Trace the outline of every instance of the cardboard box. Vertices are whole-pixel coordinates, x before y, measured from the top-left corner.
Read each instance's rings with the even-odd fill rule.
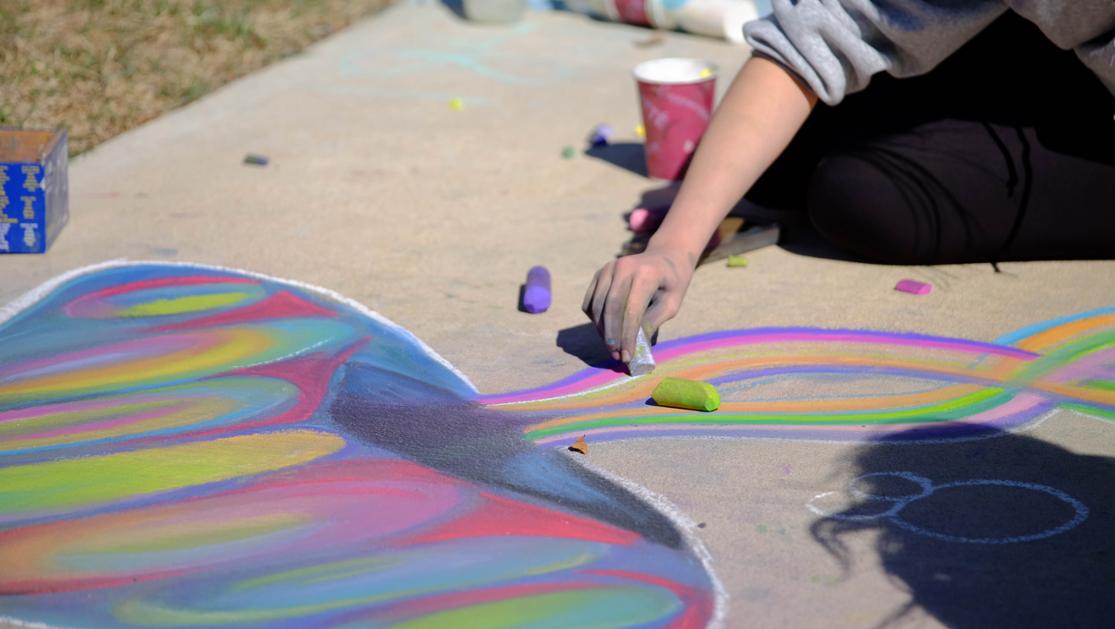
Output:
[[[68,144],[66,130],[32,130],[0,128],[0,253],[43,253],[54,241],[69,218],[68,201]]]

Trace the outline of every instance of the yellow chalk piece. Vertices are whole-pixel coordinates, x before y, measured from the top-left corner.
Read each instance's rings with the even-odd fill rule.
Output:
[[[741,255],[730,255],[727,259],[727,266],[734,268],[742,268],[748,266],[748,261],[746,257]]]
[[[644,126],[640,124],[635,127],[635,131],[636,135],[640,138],[645,138],[646,134]]]
[[[453,97],[449,102],[449,107],[455,111],[461,111],[465,106],[464,100],[459,97]]]
[[[569,450],[579,453],[583,455],[587,455],[588,448],[587,443],[583,435],[577,439],[575,443],[569,446]]]
[[[656,404],[669,407],[703,411],[714,411],[719,408],[720,400],[717,389],[712,385],[705,382],[668,377],[658,383],[652,393],[652,397]]]
[[[706,67],[701,70],[699,74],[700,78],[706,78],[710,77],[712,74],[712,70]]]

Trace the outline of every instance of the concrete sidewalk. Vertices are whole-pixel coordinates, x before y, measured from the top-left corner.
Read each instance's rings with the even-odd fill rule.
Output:
[[[628,235],[621,217],[655,184],[636,172],[638,108],[630,69],[641,60],[662,56],[698,56],[715,61],[722,70],[721,90],[748,55],[745,48],[676,33],[652,49],[635,46],[652,32],[563,13],[534,13],[510,28],[465,24],[438,3],[399,5],[291,58],[111,141],[76,160],[71,169],[71,223],[46,256],[1,257],[0,303],[75,267],[117,258],[198,262],[233,267],[320,285],[355,299],[412,331],[488,393],[542,385],[580,369],[599,350],[579,306],[592,272],[614,255]],[[926,597],[901,584],[879,547],[888,541],[879,530],[853,531],[846,539],[852,561],[846,572],[810,530],[816,516],[804,506],[814,495],[843,486],[851,461],[863,461],[864,449],[850,443],[768,440],[673,439],[612,442],[593,447],[588,462],[660,493],[696,522],[729,597],[729,626],[873,626],[890,618],[903,626],[974,625],[976,616],[950,615],[948,588]],[[902,268],[824,259],[771,248],[751,254],[748,269],[730,269],[718,264],[700,268],[680,316],[662,330],[663,339],[727,329],[769,326],[808,326],[906,331],[987,341],[1034,323],[1115,304],[1115,262],[1005,263],[998,275],[987,265]],[[1115,425],[1061,409],[1026,437],[1056,445],[1064,458],[1115,456]],[[937,444],[887,451],[879,465],[944,480],[982,446]],[[518,286],[534,264],[545,264],[553,274],[554,306],[542,316],[517,312]],[[1052,470],[1049,485],[1056,485],[1058,458],[1016,459],[1039,448],[1007,438],[987,458],[1008,467]],[[582,148],[589,129],[601,121],[616,127],[619,143],[602,157],[561,158],[564,145]],[[903,276],[934,283],[933,293],[920,298],[891,290]],[[248,152],[268,155],[266,168],[241,165]],[[1039,578],[1017,597],[1040,596]],[[1025,565],[1025,550],[1006,565]],[[449,107],[452,98],[464,99],[461,112]]]

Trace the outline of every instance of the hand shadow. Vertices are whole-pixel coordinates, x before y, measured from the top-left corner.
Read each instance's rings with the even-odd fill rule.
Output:
[[[566,353],[579,359],[589,366],[602,369],[606,369],[619,373],[627,373],[626,366],[620,361],[613,360],[595,327],[591,322],[559,330],[555,344]]]

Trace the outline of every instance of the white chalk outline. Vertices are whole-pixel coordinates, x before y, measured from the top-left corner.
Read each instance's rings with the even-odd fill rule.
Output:
[[[945,483],[937,485],[927,478],[907,471],[865,473],[850,480],[847,487],[849,493],[865,501],[891,502],[892,506],[879,514],[863,515],[840,514],[822,509],[813,503],[818,500],[839,493],[835,491],[824,492],[816,495],[804,505],[807,509],[817,515],[833,520],[860,522],[884,518],[899,528],[926,537],[943,541],[972,544],[1004,544],[1034,541],[1055,536],[1073,529],[1087,519],[1090,512],[1087,506],[1064,491],[1048,485],[1019,481],[995,479],[974,479]],[[913,524],[901,517],[900,513],[908,505],[918,500],[932,495],[939,490],[974,486],[996,486],[1026,489],[1050,495],[1073,507],[1074,516],[1060,525],[1031,534],[1000,537],[967,537],[942,533]],[[863,479],[882,476],[901,478],[919,485],[920,489],[917,493],[893,497],[871,494],[856,488],[857,483]]]
[[[68,629],[68,626],[62,625],[52,625],[34,621],[26,621],[7,616],[0,616],[0,623],[5,623],[21,627],[25,627],[29,629]]]
[[[583,456],[570,454],[564,453],[586,469],[626,489],[637,497],[657,510],[670,520],[681,533],[688,546],[701,563],[709,577],[714,592],[714,607],[713,614],[706,626],[709,629],[719,629],[724,627],[729,601],[729,595],[714,571],[712,555],[698,535],[698,524],[664,496],[655,492],[644,486],[588,462]]]

